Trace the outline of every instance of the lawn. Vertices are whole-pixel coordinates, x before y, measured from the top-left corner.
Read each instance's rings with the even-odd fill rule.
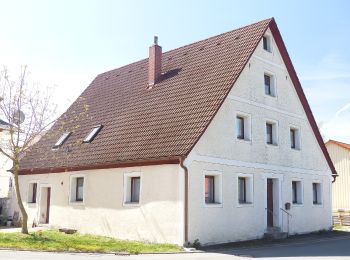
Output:
[[[121,240],[98,236],[77,234],[69,235],[53,230],[46,231],[41,231],[30,233],[28,236],[20,233],[0,233],[0,248],[8,248],[19,249],[34,250],[57,251],[82,252],[114,253],[119,252],[125,252],[133,254],[141,253],[162,252],[178,252],[182,251],[181,247],[170,244],[165,244],[145,243],[133,241]]]

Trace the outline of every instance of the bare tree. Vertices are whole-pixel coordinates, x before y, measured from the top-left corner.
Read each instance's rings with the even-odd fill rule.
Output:
[[[8,141],[0,145],[0,152],[12,161],[12,168],[18,205],[22,216],[22,233],[28,234],[28,229],[27,224],[28,220],[28,216],[23,203],[19,186],[19,180],[18,176],[19,172],[20,160],[33,143],[42,136],[45,131],[52,125],[56,112],[56,106],[52,102],[52,90],[48,88],[41,90],[37,84],[28,85],[28,77],[27,66],[21,68],[20,76],[14,80],[9,77],[8,71],[5,67],[0,73],[0,116],[9,123],[8,129],[9,137]]]

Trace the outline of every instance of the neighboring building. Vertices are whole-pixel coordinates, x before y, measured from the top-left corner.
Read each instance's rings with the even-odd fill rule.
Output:
[[[336,174],[274,19],[269,19],[163,53],[156,39],[148,58],[98,75],[53,127],[21,160],[20,185],[29,215],[29,224],[33,223],[77,229],[81,232],[110,236],[126,239],[183,244],[199,239],[202,245],[260,238],[267,232],[288,231],[293,234],[328,229],[332,227],[331,204],[331,183]]]
[[[334,210],[350,210],[350,195],[349,191],[350,183],[350,144],[345,143],[333,140],[329,140],[326,144],[327,149],[337,172],[339,173],[339,177],[337,177],[337,181],[332,185],[332,206]]]

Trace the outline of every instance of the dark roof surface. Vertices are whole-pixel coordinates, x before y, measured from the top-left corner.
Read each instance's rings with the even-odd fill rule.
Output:
[[[256,48],[268,27],[270,27],[282,54],[294,84],[305,109],[319,143],[332,170],[334,169],[305,97],[278,30],[274,19],[268,19],[163,53],[162,60],[162,80],[148,91],[148,58],[98,75],[82,94],[60,118],[53,127],[31,150],[21,161],[21,173],[40,172],[59,172],[66,169],[72,170],[115,167],[130,162],[157,162],[165,158],[178,158],[187,155],[206,129]],[[104,127],[91,144],[83,144],[82,141],[92,128],[100,123]],[[72,134],[60,149],[52,151],[52,147],[64,131],[74,129]]]

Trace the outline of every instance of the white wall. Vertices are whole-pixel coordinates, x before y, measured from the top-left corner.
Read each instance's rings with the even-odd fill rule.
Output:
[[[225,102],[202,137],[196,145],[186,161],[190,174],[189,184],[190,190],[189,235],[191,241],[198,238],[202,243],[217,243],[251,239],[260,237],[264,234],[266,227],[266,178],[277,178],[279,197],[276,206],[283,207],[286,202],[292,202],[292,179],[302,179],[304,190],[304,204],[292,207],[290,212],[293,216],[290,225],[290,233],[301,233],[331,228],[331,193],[330,170],[317,142],[295,90],[275,44],[273,42],[273,53],[264,52],[261,42],[257,49],[233,88]],[[204,192],[203,175],[204,170],[222,171],[222,183],[223,203],[214,207],[205,207],[203,200]],[[237,176],[242,173],[254,174],[254,204],[241,207],[237,204]],[[248,113],[251,118],[251,141],[243,141],[235,139],[235,117],[238,112]],[[278,126],[278,146],[266,145],[265,120],[274,120]],[[272,73],[276,77],[277,97],[266,96],[264,92],[264,72]],[[323,203],[320,207],[312,204],[312,181],[319,181],[323,183]],[[290,126],[299,128],[301,135],[301,150],[291,150],[290,145]],[[276,218],[283,230],[287,232],[286,215],[277,209]]]
[[[4,155],[0,153],[0,198],[4,198],[8,197],[9,193],[9,178],[10,180],[12,174],[8,171],[11,167],[12,163],[10,159]],[[2,148],[6,148],[7,144],[6,144],[9,140],[9,135],[7,131],[5,130],[1,130],[0,128],[0,147]]]
[[[54,227],[62,227],[78,229],[81,233],[89,233],[126,239],[156,242],[165,242],[183,244],[183,172],[178,165],[160,165],[151,166],[111,169],[82,171],[78,172],[30,175],[20,176],[20,181],[22,197],[27,199],[29,181],[38,181],[38,191],[41,191],[41,186],[51,186],[50,225]],[[124,192],[123,183],[124,173],[141,172],[141,186],[140,205],[127,205],[123,204]],[[79,174],[85,176],[84,187],[84,203],[70,203],[70,176]],[[29,224],[37,222],[40,216],[39,212],[40,192],[38,194],[37,204],[25,204],[29,214]]]

